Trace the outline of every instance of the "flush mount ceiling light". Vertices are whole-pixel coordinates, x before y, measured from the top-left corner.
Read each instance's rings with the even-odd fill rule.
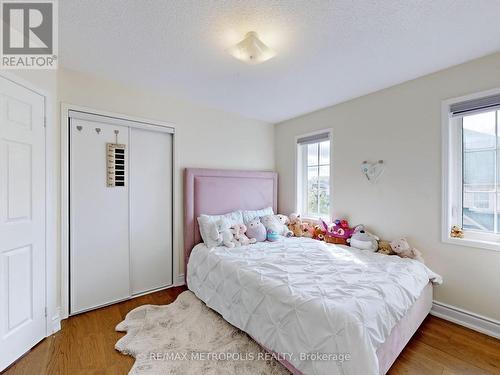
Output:
[[[274,57],[276,53],[259,39],[257,33],[253,31],[246,34],[244,39],[237,44],[227,50],[229,54],[230,54],[237,59],[250,64],[256,64],[261,63],[270,59]]]

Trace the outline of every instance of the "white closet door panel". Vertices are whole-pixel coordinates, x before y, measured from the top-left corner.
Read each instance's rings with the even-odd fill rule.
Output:
[[[130,171],[129,175],[130,203],[130,239],[131,279],[132,295],[172,284],[172,134],[156,132],[131,128],[130,133]]]
[[[118,143],[128,145],[129,128],[89,121],[71,119],[70,130],[70,269],[70,311],[74,313],[130,297],[129,250],[129,213],[127,180],[124,187],[107,187],[106,142],[115,143],[114,130],[119,130]],[[96,132],[96,128],[101,128],[100,134]]]

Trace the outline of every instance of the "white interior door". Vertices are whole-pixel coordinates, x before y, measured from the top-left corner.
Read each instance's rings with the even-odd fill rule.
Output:
[[[70,313],[73,314],[124,299],[130,297],[129,252],[129,203],[128,181],[125,186],[107,187],[106,143],[115,143],[115,130],[119,131],[118,142],[128,147],[129,131],[128,127],[72,118],[70,122]],[[128,165],[128,148],[125,154]]]
[[[130,174],[129,178],[130,200],[130,239],[131,283],[132,295],[167,286],[172,284],[172,134],[163,132],[130,128]]]
[[[9,365],[44,337],[46,324],[45,309],[45,140],[44,117],[44,98],[33,92],[0,76],[0,371]]]

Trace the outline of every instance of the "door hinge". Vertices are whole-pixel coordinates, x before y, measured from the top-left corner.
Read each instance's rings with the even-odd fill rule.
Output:
[[[48,117],[44,116],[44,123],[43,121],[44,125],[44,128],[46,128],[47,122],[47,118]]]
[[[46,318],[47,316],[47,307],[44,308],[44,314]]]

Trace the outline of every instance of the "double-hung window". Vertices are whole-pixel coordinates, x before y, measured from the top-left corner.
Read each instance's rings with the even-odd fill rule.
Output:
[[[475,95],[474,97],[449,101],[444,104],[444,138],[445,142],[444,165],[445,182],[444,187],[444,209],[443,236],[444,240],[459,241],[466,245],[496,249],[500,249],[500,94],[493,94],[487,95]],[[464,230],[464,239],[454,239],[449,235],[452,225],[458,225]]]
[[[297,210],[304,218],[330,218],[331,196],[331,152],[330,131],[323,131],[297,138],[297,206]]]

